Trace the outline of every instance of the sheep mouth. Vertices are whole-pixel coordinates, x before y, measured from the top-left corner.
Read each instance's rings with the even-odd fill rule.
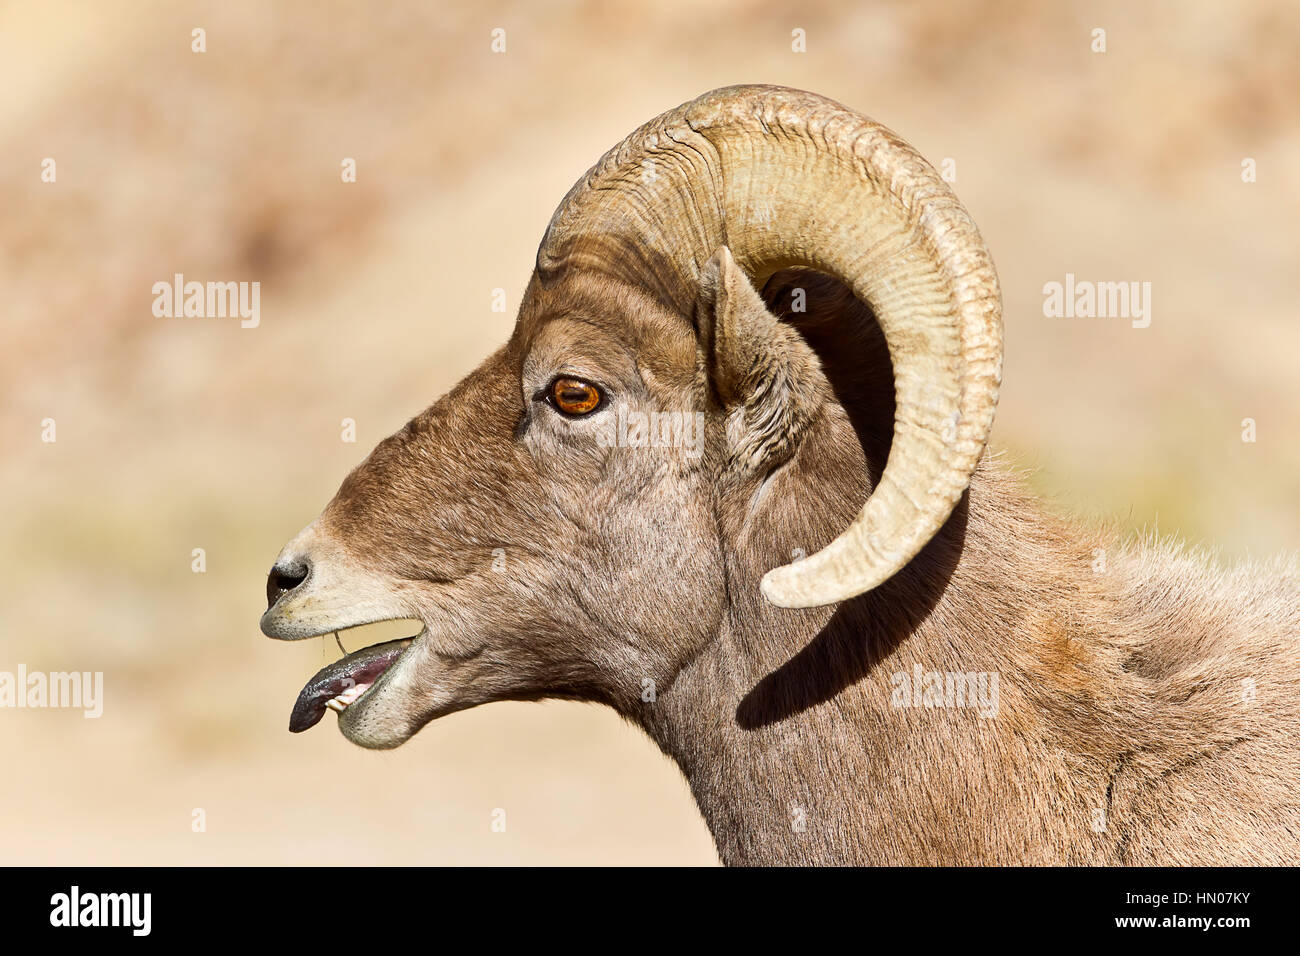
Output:
[[[370,691],[422,634],[373,645],[351,653],[318,671],[300,691],[291,713],[288,730],[293,733],[303,732],[319,722],[328,708],[340,714]]]

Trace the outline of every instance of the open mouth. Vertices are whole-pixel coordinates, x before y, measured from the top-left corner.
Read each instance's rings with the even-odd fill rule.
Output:
[[[374,686],[421,634],[373,645],[351,653],[319,670],[300,691],[290,716],[289,729],[291,733],[299,733],[308,729],[320,721],[328,708],[341,713],[354,704]]]

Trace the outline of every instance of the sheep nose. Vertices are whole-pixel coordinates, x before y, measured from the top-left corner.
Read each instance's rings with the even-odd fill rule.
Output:
[[[310,566],[304,561],[289,561],[282,563],[277,563],[271,570],[268,576],[266,592],[268,603],[268,608],[272,607],[281,597],[300,585],[306,580],[310,572]]]

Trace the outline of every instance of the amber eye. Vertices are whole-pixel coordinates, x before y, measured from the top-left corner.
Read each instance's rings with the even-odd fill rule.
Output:
[[[552,383],[548,397],[551,404],[565,415],[578,416],[589,414],[600,406],[603,398],[600,388],[590,383],[576,378],[560,377]]]

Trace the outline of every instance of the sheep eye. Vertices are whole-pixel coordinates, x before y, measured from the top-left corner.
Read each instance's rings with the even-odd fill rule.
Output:
[[[569,416],[583,416],[595,411],[603,402],[603,394],[597,386],[580,379],[565,377],[554,379],[549,389],[548,400],[558,411]]]

